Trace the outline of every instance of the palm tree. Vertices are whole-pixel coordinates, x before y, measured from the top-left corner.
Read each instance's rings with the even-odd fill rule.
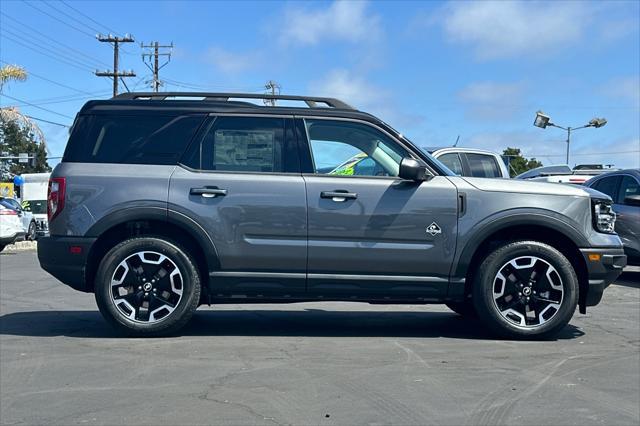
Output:
[[[17,107],[11,106],[0,108],[0,120],[15,121],[23,128],[27,128],[36,135],[36,136],[44,145],[47,148],[43,132],[35,122],[25,115],[21,113]],[[28,75],[25,69],[21,66],[8,64],[4,66],[0,67],[0,95],[5,84],[14,81],[25,81]]]

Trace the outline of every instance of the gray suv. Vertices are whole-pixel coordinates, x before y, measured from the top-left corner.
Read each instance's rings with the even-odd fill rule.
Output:
[[[95,293],[97,305],[108,322],[126,334],[143,336],[173,334],[187,322],[200,303],[283,303],[313,301],[357,301],[378,304],[416,304],[445,303],[461,315],[476,316],[495,333],[509,337],[540,338],[553,336],[568,323],[578,305],[582,313],[600,301],[605,288],[619,275],[627,261],[615,229],[610,197],[590,189],[529,182],[459,177],[378,118],[332,98],[204,93],[126,93],[109,100],[89,101],[76,117],[63,158],[51,175],[48,199],[50,236],[38,242],[40,266],[63,282],[80,291]],[[337,167],[354,157],[370,159],[370,173],[350,174],[349,167]],[[277,103],[296,104],[301,106],[273,106]]]

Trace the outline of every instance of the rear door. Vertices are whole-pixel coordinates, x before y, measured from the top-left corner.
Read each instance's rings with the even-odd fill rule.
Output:
[[[313,295],[361,298],[439,298],[446,294],[449,272],[455,249],[457,229],[457,190],[446,177],[435,176],[424,182],[403,181],[397,177],[401,158],[412,155],[401,144],[381,129],[367,123],[357,121],[314,118],[297,121],[303,143],[301,155],[307,154],[310,159],[304,174],[307,192],[309,233],[308,250],[308,292]]]
[[[212,273],[212,284],[215,294],[234,295],[293,295],[305,292],[306,266],[306,225],[307,215],[304,182],[300,173],[297,148],[290,118],[279,116],[254,116],[221,115],[211,118],[172,176],[169,193],[169,209],[182,213],[198,223],[206,232],[215,245],[221,269]]]

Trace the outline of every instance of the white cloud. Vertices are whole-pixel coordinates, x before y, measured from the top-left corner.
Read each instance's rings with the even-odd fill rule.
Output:
[[[210,47],[205,54],[205,60],[210,63],[211,63],[220,71],[224,73],[231,74],[242,72],[259,67],[262,62],[262,55],[258,52],[233,52],[217,47]]]
[[[369,83],[362,77],[346,69],[334,69],[321,79],[312,83],[310,87],[311,92],[320,96],[335,97],[340,99],[352,105],[357,108],[362,109],[377,107],[384,103],[384,99],[388,97],[388,93],[376,87]]]
[[[587,2],[540,2],[492,1],[464,2],[451,2],[444,9],[442,25],[449,40],[472,46],[478,58],[483,60],[524,55],[547,55],[549,52],[578,42],[590,24],[593,11]]]
[[[515,110],[514,105],[522,105],[525,94],[526,85],[522,82],[504,83],[487,81],[471,83],[458,93],[458,97],[467,107],[471,117],[483,119],[496,118],[504,118],[512,115]]]
[[[333,40],[351,42],[363,42],[377,39],[381,34],[381,21],[379,16],[369,13],[367,3],[360,1],[335,1],[327,8],[317,9],[300,8],[296,6],[285,11],[284,20],[281,25],[280,41],[284,44],[291,44],[314,45],[324,40]]]

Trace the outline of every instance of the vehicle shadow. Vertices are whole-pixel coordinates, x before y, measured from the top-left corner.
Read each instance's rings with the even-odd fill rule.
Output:
[[[640,288],[640,271],[624,271],[620,276],[614,284],[624,286],[635,288]]]
[[[343,338],[352,337],[403,337],[476,339],[489,340],[496,339],[476,320],[464,319],[456,314],[447,312],[365,311],[328,311],[317,309],[301,310],[198,310],[190,322],[177,336],[266,336],[327,337]],[[0,335],[43,337],[65,336],[83,338],[116,338],[120,337],[103,319],[98,311],[36,311],[6,314],[0,317]],[[585,335],[582,331],[569,324],[554,340],[572,339]]]

